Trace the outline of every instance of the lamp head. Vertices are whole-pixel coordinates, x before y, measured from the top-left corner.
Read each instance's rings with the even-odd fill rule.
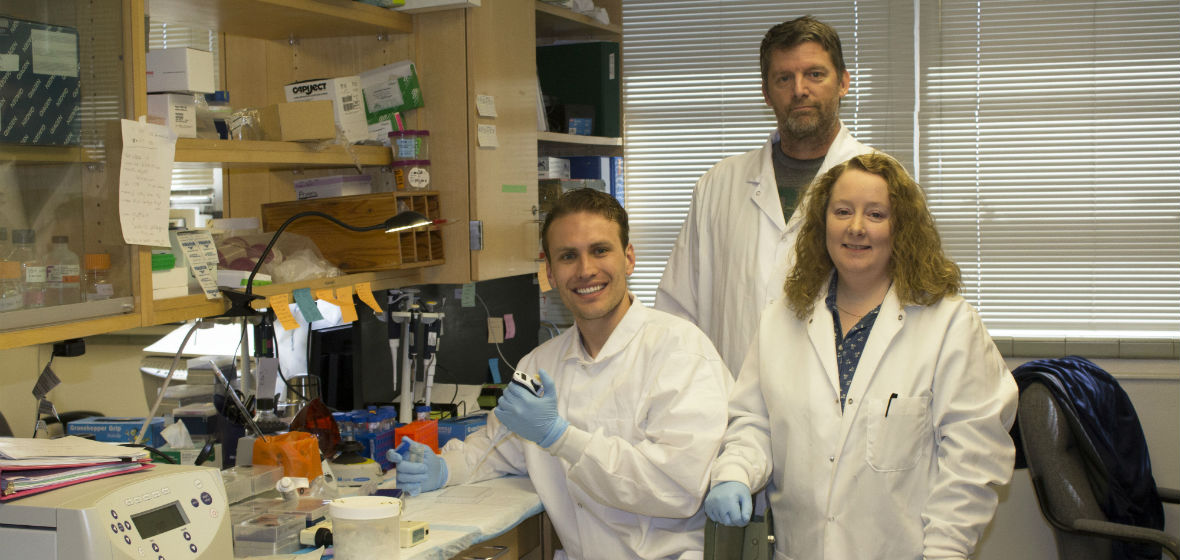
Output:
[[[409,229],[428,226],[434,222],[424,215],[415,211],[403,211],[385,221],[384,225],[386,233],[393,233]]]

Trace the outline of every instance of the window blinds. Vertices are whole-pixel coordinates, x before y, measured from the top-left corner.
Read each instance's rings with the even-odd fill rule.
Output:
[[[867,1],[797,2],[628,0],[624,5],[624,84],[627,198],[638,262],[631,289],[649,304],[689,203],[695,180],[717,160],[762,145],[775,123],[761,99],[757,44],[772,24],[810,13],[840,32],[853,87],[841,106],[841,118],[859,140],[896,156],[916,175],[926,189],[947,249],[964,270],[965,296],[976,305],[993,335],[1024,337],[1180,337],[1180,7],[1174,2],[1152,1],[1030,3],[1017,1]]]
[[[1017,336],[1174,337],[1180,334],[1180,5],[1173,1],[1044,2],[943,0],[923,4],[921,39],[920,171],[947,247],[964,272],[967,298],[974,302],[992,333]]]

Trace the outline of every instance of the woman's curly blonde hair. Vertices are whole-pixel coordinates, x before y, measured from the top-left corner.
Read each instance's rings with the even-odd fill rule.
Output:
[[[883,153],[872,153],[857,156],[832,168],[810,186],[805,195],[804,220],[795,244],[796,262],[785,283],[787,304],[801,320],[811,313],[818,295],[829,280],[834,265],[826,248],[826,217],[833,187],[841,175],[849,169],[858,169],[883,178],[888,188],[892,244],[888,272],[901,304],[933,305],[946,296],[959,293],[962,285],[959,267],[943,252],[940,237],[926,203],[924,193],[899,162]]]

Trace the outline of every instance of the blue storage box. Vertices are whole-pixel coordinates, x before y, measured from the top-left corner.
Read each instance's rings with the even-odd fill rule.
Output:
[[[128,443],[134,440],[144,422],[144,417],[103,417],[93,416],[70,422],[67,426],[67,433],[71,435],[88,434],[93,434],[96,441],[116,443]],[[148,426],[149,436],[144,438],[141,443],[157,448],[164,445],[165,441],[161,434],[165,422],[163,417],[153,417]]]
[[[438,420],[438,441],[440,448],[446,444],[449,440],[457,438],[463,441],[469,435],[486,426],[487,422],[487,414],[482,414],[450,419]]]

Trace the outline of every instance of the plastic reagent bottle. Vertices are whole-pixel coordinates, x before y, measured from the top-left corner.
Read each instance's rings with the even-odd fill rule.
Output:
[[[21,266],[21,277],[25,308],[39,308],[45,306],[46,282],[46,265],[38,257],[35,251],[35,231],[30,229],[19,229],[12,232],[13,249],[7,260],[19,262]]]
[[[110,255],[106,253],[89,253],[84,255],[83,262],[84,273],[83,280],[83,289],[85,301],[94,301],[110,299],[114,296],[114,287],[109,278],[110,260]]]
[[[21,263],[13,261],[0,261],[0,312],[18,310],[24,306],[21,278]]]
[[[58,305],[78,303],[81,301],[80,274],[80,260],[77,254],[73,253],[68,247],[69,237],[64,235],[54,235],[52,239],[53,245],[46,258],[46,272],[47,278],[46,305]]]

